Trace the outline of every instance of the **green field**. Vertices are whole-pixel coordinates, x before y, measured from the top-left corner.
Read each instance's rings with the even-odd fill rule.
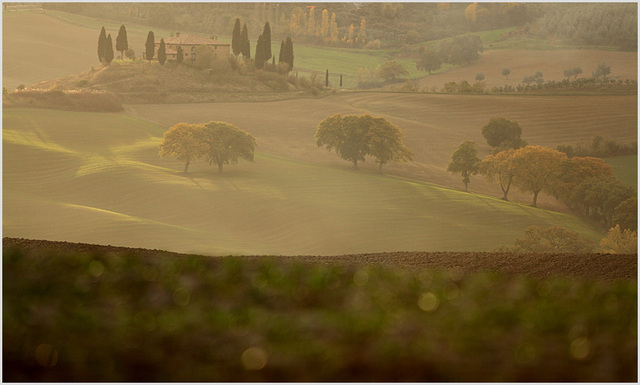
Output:
[[[607,158],[605,160],[613,169],[614,176],[623,182],[629,185],[637,188],[638,182],[638,160],[637,155],[629,155],[627,156],[621,156],[617,157]]]
[[[183,175],[180,161],[157,158],[158,145],[166,128],[121,114],[80,113],[42,110],[7,109],[3,116],[3,235],[143,247],[210,254],[335,254],[382,251],[490,250],[500,245],[512,243],[530,225],[548,226],[557,225],[577,231],[596,240],[602,236],[602,232],[569,215],[502,201],[496,198],[459,192],[419,181],[383,176],[368,172],[307,163],[258,151],[255,162],[229,166],[222,175],[203,161],[192,163],[189,174]]]

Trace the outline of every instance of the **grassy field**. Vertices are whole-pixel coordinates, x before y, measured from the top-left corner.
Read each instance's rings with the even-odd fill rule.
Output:
[[[629,185],[637,188],[638,184],[638,159],[637,155],[631,155],[627,156],[614,157],[605,159],[606,162],[613,168],[614,176],[623,182]]]
[[[487,250],[515,241],[529,225],[548,226],[557,224],[598,240],[603,232],[569,215],[502,201],[492,197],[463,193],[416,180],[390,177],[366,171],[354,171],[338,162],[316,163],[270,153],[268,141],[257,134],[259,152],[255,162],[231,166],[221,175],[203,161],[192,164],[189,175],[181,174],[181,162],[156,157],[164,127],[121,114],[77,113],[57,111],[7,109],[3,117],[3,228],[5,236],[12,236],[143,247],[210,254],[337,254],[361,252],[414,250],[435,251]]]

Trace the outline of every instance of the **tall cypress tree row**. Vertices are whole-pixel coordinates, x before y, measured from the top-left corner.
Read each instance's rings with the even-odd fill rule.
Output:
[[[149,31],[145,45],[145,51],[146,59],[150,61],[154,58],[155,44],[155,40],[153,31]]]
[[[266,61],[270,59],[272,55],[271,48],[271,31],[269,22],[266,22],[264,26],[263,32],[262,37],[263,35],[263,52],[264,60]]]
[[[242,42],[240,24],[240,19],[236,17],[235,23],[232,34],[232,49],[233,53],[236,57],[241,53],[243,44]]]
[[[278,61],[279,63],[284,61],[284,56],[286,48],[286,44],[284,39],[283,41],[282,39],[279,54],[279,59]]]
[[[161,39],[158,51],[158,60],[162,66],[163,65],[164,65],[166,61],[166,49],[164,39]]]
[[[248,36],[248,32],[246,23],[244,23],[241,34],[241,52],[242,54],[245,59],[249,59],[251,57],[250,52],[250,42]]]
[[[118,34],[116,38],[116,50],[120,52],[121,52],[121,59],[123,59],[124,51],[128,50],[128,41],[126,29],[124,25],[121,25]]]
[[[99,35],[97,51],[99,60],[101,63],[104,62],[104,58],[105,54],[104,55],[106,44],[106,34],[105,27],[103,26]]]
[[[106,42],[104,54],[104,59],[108,66],[110,64],[114,57],[114,53],[112,39],[110,34],[106,37]]]

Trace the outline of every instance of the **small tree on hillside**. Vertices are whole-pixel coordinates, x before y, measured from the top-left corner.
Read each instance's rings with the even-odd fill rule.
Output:
[[[500,185],[503,195],[502,200],[508,201],[508,194],[514,177],[515,169],[513,158],[514,149],[508,149],[508,150],[500,152],[494,155],[489,155],[481,161],[478,168],[478,172],[483,175],[490,182],[498,181]]]
[[[360,117],[353,115],[345,115],[337,114],[326,118],[317,126],[315,137],[317,146],[319,147],[326,146],[327,150],[335,149],[336,152],[341,158],[352,162],[354,170],[358,168],[357,161],[364,161],[366,156],[370,151],[370,140],[369,124],[363,124],[367,121],[358,118]]]
[[[155,52],[155,39],[153,31],[149,31],[145,45],[145,55],[146,59],[150,61],[153,60]]]
[[[421,71],[428,71],[430,75],[432,72],[441,68],[442,60],[439,54],[434,50],[427,48],[422,54],[419,60],[416,65],[416,68]]]
[[[166,61],[166,49],[164,39],[161,39],[160,44],[158,50],[158,60],[161,65],[164,65]]]
[[[485,79],[485,75],[482,73],[478,73],[477,75],[476,73],[475,79],[476,81],[481,82]]]
[[[465,192],[468,192],[468,185],[470,182],[470,177],[478,173],[478,167],[480,160],[477,155],[478,151],[474,141],[464,141],[452,154],[452,161],[448,166],[447,171],[456,174],[461,174],[465,188]]]
[[[97,52],[100,63],[104,62],[105,55],[105,51],[107,39],[106,34],[105,27],[103,26],[99,35],[97,50]]]
[[[508,76],[509,76],[511,72],[510,69],[506,68],[503,68],[501,72],[503,76],[505,76],[508,81]]]
[[[114,53],[111,35],[109,34],[107,37],[106,41],[105,50],[105,55],[104,59],[107,64],[109,66],[114,57]]]
[[[264,49],[263,47],[264,43],[264,39],[262,34],[261,34],[258,39],[256,46],[256,50],[254,58],[255,66],[257,69],[261,69],[264,67],[264,63],[266,60],[263,55],[264,55]]]
[[[232,43],[231,45],[233,54],[237,57],[242,51],[242,41],[241,34],[240,19],[236,17],[235,23],[232,34]]]
[[[410,149],[405,146],[402,141],[403,134],[401,129],[397,126],[389,122],[383,118],[374,118],[366,115],[361,119],[371,119],[370,130],[370,135],[369,154],[374,157],[379,165],[379,173],[382,174],[382,169],[383,165],[391,161],[406,162],[413,159],[413,154]]]
[[[256,144],[255,138],[248,133],[229,123],[212,121],[204,125],[203,130],[202,138],[207,147],[206,158],[210,164],[217,164],[219,173],[222,173],[224,164],[237,163],[238,159],[244,159],[248,161],[253,161]]]
[[[289,66],[289,72],[292,68],[293,70],[294,62],[294,54],[293,43],[290,36],[287,36],[287,38],[285,42],[285,53],[283,56],[283,61],[287,63]]]
[[[129,48],[128,45],[127,31],[124,25],[121,25],[118,34],[116,38],[116,50],[120,52],[121,52],[121,59],[125,58],[124,57],[124,52]]]
[[[599,64],[596,70],[593,75],[593,76],[597,81],[601,75],[605,81],[606,79],[606,75],[610,74],[611,71],[609,66],[604,63],[599,63]]]
[[[482,136],[486,139],[488,144],[496,150],[503,150],[511,148],[517,149],[527,144],[521,138],[522,130],[517,122],[508,120],[503,117],[494,117],[484,126],[482,128]]]
[[[582,68],[578,66],[576,66],[573,70],[574,80],[576,80],[578,75],[582,74],[583,72]]]
[[[394,60],[390,61],[387,61],[381,65],[378,72],[378,76],[385,80],[389,81],[393,81],[397,78],[403,75],[409,75],[408,71],[399,63]]]
[[[176,60],[178,64],[182,64],[184,60],[184,53],[182,48],[180,45],[177,47],[176,56]]]
[[[601,240],[600,245],[604,252],[614,254],[636,254],[638,241],[637,236],[637,232],[629,230],[621,230],[620,226],[617,225],[608,231],[607,236]]]
[[[596,243],[590,239],[579,235],[577,232],[554,226],[544,229],[534,225],[529,227],[525,231],[525,238],[515,240],[514,252],[537,253],[588,253],[593,252],[596,247]]]
[[[187,173],[191,161],[201,158],[206,152],[208,148],[207,144],[202,141],[202,127],[196,124],[178,123],[170,128],[168,131],[164,133],[162,142],[160,146],[159,156],[167,158],[175,158],[181,161],[185,162],[184,173]]]

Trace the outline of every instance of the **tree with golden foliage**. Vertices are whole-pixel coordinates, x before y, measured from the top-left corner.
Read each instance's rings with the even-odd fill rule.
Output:
[[[256,144],[255,138],[245,131],[240,129],[232,124],[224,122],[216,122],[212,121],[202,126],[202,141],[206,144],[205,156],[209,164],[217,164],[219,173],[222,173],[224,164],[237,163],[238,159],[244,159],[248,161],[253,161]]]
[[[513,183],[523,192],[533,192],[533,198],[532,206],[537,208],[537,200],[539,192],[545,189],[551,192],[556,182],[559,175],[562,164],[567,160],[567,155],[555,150],[539,146],[527,146],[514,151],[514,162],[515,170]]]
[[[614,254],[637,254],[637,245],[638,241],[637,236],[637,232],[627,229],[622,231],[619,225],[617,225],[608,231],[607,236],[601,240],[600,245],[604,252]]]
[[[475,2],[471,4],[465,9],[465,19],[472,24],[475,24],[476,21],[477,3]]]
[[[329,41],[329,31],[330,27],[329,20],[329,14],[327,9],[324,9],[322,12],[320,36],[325,42]]]
[[[347,43],[352,44],[354,43],[355,35],[355,28],[353,24],[351,24],[348,30],[347,39]]]
[[[403,144],[402,139],[404,135],[401,129],[394,124],[389,122],[383,118],[375,118],[365,115],[362,119],[373,119],[370,126],[371,136],[370,134],[369,154],[374,157],[379,165],[379,173],[382,174],[382,169],[383,165],[391,161],[401,162],[405,163],[413,159],[413,154],[410,149]]]
[[[361,21],[361,22],[356,41],[358,44],[363,45],[366,43],[366,22],[364,18]]]
[[[513,179],[515,172],[514,157],[513,155],[515,150],[509,148],[508,150],[500,152],[494,155],[489,155],[482,160],[479,165],[478,170],[481,175],[484,175],[489,182],[497,181],[500,185],[503,195],[502,200],[508,201],[508,195]]]
[[[315,34],[316,29],[315,12],[315,6],[310,6],[309,9],[309,14],[307,26],[307,35],[310,36],[314,36]]]
[[[568,206],[573,209],[577,208],[571,200],[572,195],[581,183],[590,178],[596,178],[609,177],[613,175],[613,170],[602,158],[588,157],[574,157],[566,160],[561,166],[560,172],[556,183],[553,187],[553,195]]]
[[[175,158],[181,161],[185,162],[184,173],[187,173],[191,161],[201,158],[209,148],[202,140],[201,135],[202,127],[196,124],[182,123],[178,123],[170,128],[164,133],[162,142],[160,146],[159,156],[166,158]]]
[[[337,42],[338,38],[338,28],[335,13],[332,13],[330,24],[329,39],[329,41],[333,43]]]

